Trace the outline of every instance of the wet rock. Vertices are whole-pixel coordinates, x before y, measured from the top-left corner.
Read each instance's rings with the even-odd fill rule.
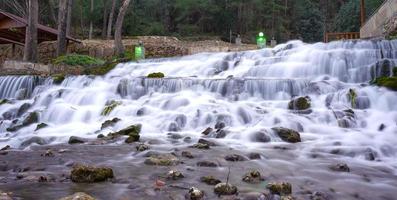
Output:
[[[132,143],[139,141],[140,135],[138,134],[131,134],[133,135],[129,135],[128,138],[125,139],[125,143],[129,144]]]
[[[105,128],[114,126],[117,122],[121,121],[122,120],[118,118],[114,118],[111,120],[106,120],[106,121],[102,123],[101,128],[101,130],[105,129]]]
[[[249,159],[253,160],[257,160],[261,159],[261,155],[258,153],[249,153],[248,156]]]
[[[0,200],[13,200],[9,194],[0,190]]]
[[[28,111],[31,106],[32,108],[32,104],[28,103],[23,103],[25,104],[22,104],[21,108],[20,106],[17,112],[17,116],[19,117],[23,115],[26,111]]]
[[[213,142],[205,139],[200,139],[199,138],[198,143],[203,144],[205,144],[209,146],[216,146],[216,143]]]
[[[175,140],[179,140],[179,139],[183,138],[183,136],[179,134],[175,133],[168,133],[167,136],[168,134],[168,138]]]
[[[296,131],[291,129],[280,127],[275,127],[271,129],[282,139],[282,140],[286,142],[293,143],[301,142],[300,134]]]
[[[378,130],[379,131],[383,131],[386,127],[386,125],[382,123],[379,127]]]
[[[262,142],[266,143],[271,141],[271,139],[267,134],[267,132],[263,131],[259,131],[261,132],[257,132],[253,134],[252,139],[255,142]]]
[[[50,149],[46,150],[47,151],[43,154],[41,154],[41,156],[48,157],[53,157],[54,155],[54,154],[51,149]]]
[[[186,137],[182,140],[186,143],[191,143],[192,142],[192,138],[188,136]]]
[[[215,185],[214,190],[215,193],[220,196],[223,195],[233,195],[237,194],[238,190],[236,186],[230,184],[224,183],[217,183],[219,184]]]
[[[366,149],[364,153],[365,157],[366,160],[373,161],[375,160],[376,156],[377,155],[375,151],[374,152],[371,148],[367,148],[369,149]]]
[[[343,172],[350,172],[350,169],[346,163],[339,163],[337,164],[330,167],[330,168],[332,171]]]
[[[96,137],[99,139],[105,138],[105,135],[101,134],[100,134]]]
[[[16,92],[15,97],[16,100],[22,100],[28,98],[28,96],[27,89],[23,88],[24,89],[20,89]]]
[[[136,115],[138,116],[142,116],[146,114],[147,113],[147,109],[144,107],[142,108],[141,108],[138,110],[137,111]]]
[[[210,127],[209,127],[203,131],[202,134],[204,135],[208,135],[213,132],[213,129]]]
[[[176,122],[172,122],[169,124],[168,131],[174,132],[178,132],[182,130]]]
[[[13,111],[7,111],[2,114],[3,119],[8,120],[10,120],[15,117],[15,115]]]
[[[225,138],[227,136],[228,132],[229,131],[223,130],[217,130],[215,133],[215,138]]]
[[[259,171],[255,170],[251,170],[253,171],[250,171],[244,175],[242,179],[244,182],[256,184],[262,182],[264,180],[261,175]]]
[[[97,167],[82,165],[76,165],[72,168],[71,175],[71,179],[73,182],[82,183],[89,183],[100,182],[105,181],[114,177],[112,168],[102,167]]]
[[[194,187],[192,187],[191,189],[190,187],[188,194],[186,195],[186,199],[191,200],[200,200],[204,199],[204,192]]]
[[[292,192],[292,187],[290,183],[286,182],[282,182],[278,183],[270,183],[266,186],[272,194],[275,194],[283,196],[284,195],[290,195]]]
[[[46,140],[42,138],[37,136],[34,136],[30,138],[21,143],[21,147],[26,147],[32,145],[30,144],[34,144],[43,145],[48,144]]]
[[[187,121],[187,117],[185,115],[181,114],[180,114],[176,116],[175,121],[179,127],[184,128],[186,125]]]
[[[241,155],[236,154],[233,154],[225,156],[225,160],[227,161],[236,162],[242,161],[246,161],[249,160],[245,157]]]
[[[220,180],[215,178],[216,177],[210,176],[204,176],[200,178],[200,181],[209,185],[216,185],[222,182]]]
[[[199,167],[218,167],[218,164],[214,162],[210,161],[200,161],[195,164]]]
[[[101,115],[106,116],[110,114],[116,107],[122,104],[121,102],[112,100],[113,101],[108,102],[105,106],[101,113]]]
[[[227,125],[223,122],[218,122],[216,123],[214,128],[218,130],[221,129],[225,128],[226,126]]]
[[[0,105],[7,104],[11,103],[11,101],[7,99],[1,99],[0,101]]]
[[[60,200],[94,200],[96,199],[91,196],[85,193],[79,192],[77,193],[76,193],[72,195],[59,199]]]
[[[348,119],[338,119],[337,122],[339,127],[344,128],[349,128],[350,127],[350,123]]]
[[[132,125],[117,132],[111,133],[107,136],[111,139],[118,138],[116,137],[123,136],[129,136],[125,141],[126,143],[130,143],[134,142],[139,141],[140,137],[139,133],[140,133],[142,127],[141,124],[135,124],[137,125]]]
[[[16,131],[22,128],[30,125],[34,123],[37,123],[39,119],[38,113],[36,112],[32,112],[28,114],[23,120],[21,124],[7,128],[7,131],[12,132]]]
[[[293,110],[305,110],[309,109],[311,105],[311,101],[309,97],[307,96],[305,97],[301,97],[295,98],[290,101],[288,105],[288,109]]]
[[[49,126],[45,123],[41,123],[37,125],[35,131],[42,129],[46,127],[47,127]]]
[[[179,159],[173,155],[171,154],[159,154],[157,155],[152,155],[145,160],[144,163],[147,165],[166,166],[171,166],[179,164]]]
[[[5,151],[10,149],[12,147],[9,145],[8,145],[4,146],[4,147],[0,149],[0,151]]]
[[[179,171],[178,171],[173,170],[169,171],[167,175],[167,179],[176,180],[184,178],[184,175]]]
[[[148,150],[150,147],[147,145],[143,143],[141,143],[136,146],[136,150],[139,152],[142,152]]]
[[[183,156],[181,157],[187,157],[185,158],[193,159],[194,157],[190,151],[182,151],[181,155]]]
[[[88,141],[87,139],[75,136],[71,136],[68,141],[68,144],[80,144],[84,143]]]
[[[210,149],[210,146],[208,144],[198,143],[196,145],[195,143],[192,147],[191,145],[192,148],[203,149]]]

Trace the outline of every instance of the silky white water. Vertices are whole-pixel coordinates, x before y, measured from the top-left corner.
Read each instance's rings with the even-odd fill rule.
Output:
[[[369,152],[385,167],[397,173],[397,93],[384,88],[370,86],[369,81],[382,74],[391,75],[391,70],[380,67],[385,61],[391,66],[397,65],[397,41],[348,41],[342,42],[307,44],[297,41],[293,41],[271,49],[234,53],[206,53],[177,58],[150,60],[120,64],[104,77],[80,76],[69,77],[59,85],[53,84],[51,78],[42,78],[27,76],[21,77],[9,76],[0,78],[0,98],[10,99],[13,103],[0,105],[0,115],[3,119],[0,128],[0,147],[8,144],[19,148],[22,142],[34,136],[38,136],[53,144],[67,142],[70,136],[96,138],[98,134],[105,134],[119,130],[133,124],[142,124],[142,137],[155,138],[166,141],[167,133],[176,132],[197,139],[207,127],[212,127],[218,122],[225,122],[228,135],[219,142],[238,148],[257,149],[270,145],[284,143],[269,130],[273,127],[285,127],[299,131],[303,142],[296,146],[302,160],[314,152],[330,153],[336,145],[343,151],[342,157],[368,163],[366,157]],[[350,88],[357,92],[357,103],[354,110],[356,120],[349,122],[349,128],[340,128],[333,111],[337,113],[352,107],[347,94]],[[5,131],[17,119],[22,120],[28,113],[35,111],[39,113],[39,122],[48,123],[48,127],[35,131],[38,122],[13,132]],[[297,96],[309,96],[312,102],[311,113],[307,114],[297,113],[287,109],[289,100]],[[101,115],[106,103],[114,100],[122,102],[107,116]],[[261,131],[267,133],[271,139],[270,143],[255,142],[254,134]],[[122,120],[114,126],[100,131],[102,122],[117,117]],[[153,72],[162,72],[167,76],[163,79],[146,79],[146,75]],[[20,107],[25,104],[27,110],[20,111]]]

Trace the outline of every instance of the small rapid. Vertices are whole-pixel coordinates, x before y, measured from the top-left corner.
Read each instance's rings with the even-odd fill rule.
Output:
[[[11,101],[0,106],[0,146],[10,145],[14,147],[27,148],[25,141],[30,138],[38,136],[44,139],[46,144],[65,143],[71,135],[95,139],[99,135],[119,130],[133,124],[142,123],[142,136],[155,138],[167,141],[167,133],[177,133],[197,139],[205,129],[222,122],[225,126],[226,136],[218,141],[234,147],[243,147],[249,149],[260,149],[272,144],[282,144],[282,140],[271,131],[271,127],[286,127],[301,132],[302,144],[296,146],[300,162],[310,158],[313,153],[323,153],[336,154],[347,160],[355,159],[359,162],[369,162],[378,160],[368,165],[381,165],[397,174],[397,93],[384,88],[380,88],[369,84],[372,79],[381,76],[391,76],[393,67],[397,65],[397,41],[345,41],[328,43],[305,44],[299,41],[292,41],[270,49],[233,53],[205,53],[177,58],[157,59],[119,64],[116,68],[103,77],[83,76],[69,76],[59,85],[53,83],[52,79],[32,76],[8,76],[0,77],[0,98]],[[307,96],[311,102],[310,110],[304,113],[293,111],[288,109],[290,99]],[[15,131],[7,131],[7,128],[20,124],[32,112],[38,113],[38,120]],[[112,127],[101,129],[101,123],[117,117],[122,120]],[[155,72],[163,72],[167,78],[159,79],[145,78],[148,74]],[[103,115],[103,109],[113,101],[119,104],[107,115]],[[354,90],[357,96],[354,106],[348,96],[350,90]],[[39,123],[46,123],[47,127],[36,130]],[[266,135],[266,142],[260,135]]]

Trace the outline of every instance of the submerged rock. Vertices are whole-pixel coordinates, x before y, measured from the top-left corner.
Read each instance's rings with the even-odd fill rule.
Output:
[[[102,130],[108,127],[114,126],[117,122],[121,121],[122,120],[118,118],[114,118],[111,120],[107,120],[104,122],[103,122],[101,126],[101,130]]]
[[[30,138],[21,143],[21,147],[26,147],[32,145],[30,144],[34,144],[43,145],[48,144],[48,142],[44,139],[40,137],[36,136],[34,136]]]
[[[122,104],[121,102],[112,100],[113,101],[111,101],[105,105],[105,106],[102,112],[101,111],[101,115],[106,116],[110,114],[116,107]]]
[[[83,138],[75,136],[71,136],[69,139],[68,143],[71,144],[80,144],[84,143],[88,141],[88,139]]]
[[[330,169],[333,171],[342,172],[350,172],[350,169],[346,163],[338,163],[338,164],[331,166],[330,165]]]
[[[252,137],[252,140],[255,142],[261,142],[266,143],[271,141],[271,138],[268,136],[266,131],[258,131],[260,132],[255,132]]]
[[[238,190],[236,186],[230,184],[224,183],[217,183],[219,184],[215,185],[214,190],[215,193],[220,196],[223,195],[233,195],[237,194]]]
[[[142,152],[148,150],[150,147],[147,145],[143,143],[141,143],[136,146],[136,150],[139,152]]]
[[[205,139],[203,139],[202,138],[198,140],[198,143],[205,144],[209,146],[216,146],[216,143]]]
[[[184,175],[179,171],[172,170],[168,172],[167,177],[169,179],[176,180],[184,178]]]
[[[31,112],[23,119],[22,123],[18,125],[12,126],[6,129],[7,131],[12,132],[17,131],[22,128],[38,122],[39,118],[39,116],[37,112]]]
[[[147,165],[165,166],[169,166],[178,165],[179,163],[179,159],[173,155],[171,154],[154,154],[147,158],[144,162]]]
[[[258,153],[249,153],[248,156],[248,158],[252,160],[256,160],[261,159],[261,155]]]
[[[249,160],[245,157],[241,155],[235,154],[229,154],[231,155],[226,155],[225,158],[226,161],[237,162],[242,161],[246,161]]]
[[[73,182],[84,183],[89,183],[100,182],[105,181],[114,177],[112,169],[107,167],[97,167],[82,165],[76,165],[72,168],[71,175],[71,179]]]
[[[200,161],[195,164],[199,167],[218,167],[218,164],[214,162],[210,161]]]
[[[13,200],[9,194],[0,190],[0,200]]]
[[[290,195],[292,192],[292,187],[290,183],[286,182],[282,182],[278,183],[270,183],[266,186],[272,194],[282,195]]]
[[[196,143],[198,144],[193,144],[195,145],[191,146],[192,148],[203,149],[210,149],[210,146],[208,144],[200,143]]]
[[[182,151],[181,156],[184,157],[191,159],[195,158],[194,157],[190,151]]]
[[[288,109],[293,110],[305,110],[309,109],[311,105],[311,101],[309,97],[307,96],[305,97],[298,97],[291,100],[288,105]]]
[[[254,184],[262,182],[264,180],[261,175],[259,171],[255,170],[251,170],[253,171],[250,171],[243,176],[242,180],[245,182],[250,183],[254,183]]]
[[[282,140],[286,142],[293,143],[301,142],[300,134],[296,131],[291,129],[280,127],[275,127],[271,129],[282,139]]]
[[[192,187],[191,189],[190,187],[188,194],[186,195],[186,199],[191,200],[200,200],[204,199],[204,192],[194,187]]]
[[[37,125],[35,131],[42,129],[46,127],[47,127],[49,126],[45,123],[41,123]]]
[[[204,176],[200,178],[200,181],[209,185],[216,185],[222,182],[220,180],[215,178],[216,177],[210,176]]]
[[[72,195],[59,199],[60,200],[95,200],[95,198],[87,194],[82,192],[77,192],[79,193],[76,193]]]

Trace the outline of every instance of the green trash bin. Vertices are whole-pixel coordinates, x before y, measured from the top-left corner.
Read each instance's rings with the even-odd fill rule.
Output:
[[[257,45],[259,49],[266,48],[266,41],[267,43],[266,37],[265,37],[263,32],[260,32],[257,37],[256,39],[257,43]]]
[[[145,50],[144,46],[140,41],[139,45],[135,46],[134,52],[135,54],[135,58],[136,60],[140,60],[145,59]]]

